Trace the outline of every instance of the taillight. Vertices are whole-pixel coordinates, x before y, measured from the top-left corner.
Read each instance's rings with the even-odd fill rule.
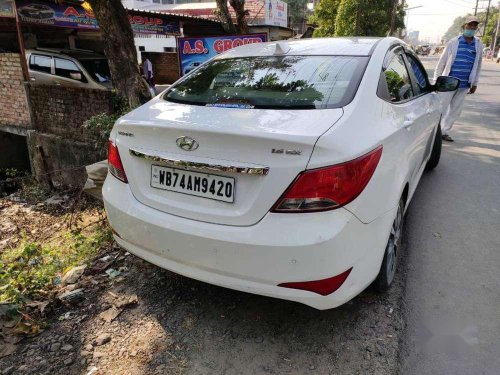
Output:
[[[354,160],[333,166],[302,172],[295,180],[271,210],[273,212],[313,212],[330,210],[338,208],[343,206],[354,200],[364,190],[371,178],[377,166],[382,154],[382,145],[378,148]]]
[[[119,153],[117,146],[110,140],[108,140],[108,168],[110,173],[115,177],[123,182],[127,183],[128,182]]]

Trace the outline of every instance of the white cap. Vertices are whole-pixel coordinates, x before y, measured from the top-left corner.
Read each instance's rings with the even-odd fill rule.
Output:
[[[466,18],[464,22],[464,25],[467,24],[475,22],[479,24],[480,22],[479,18],[475,16],[470,16],[466,17]]]

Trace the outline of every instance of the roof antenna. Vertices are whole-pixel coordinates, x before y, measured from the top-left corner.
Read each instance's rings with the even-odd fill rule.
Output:
[[[276,42],[276,46],[275,50],[273,54],[276,55],[283,55],[290,51],[290,46],[285,42]]]

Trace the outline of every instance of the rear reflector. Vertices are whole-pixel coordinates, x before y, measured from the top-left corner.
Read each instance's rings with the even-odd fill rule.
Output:
[[[277,286],[294,289],[304,290],[316,293],[325,296],[330,294],[334,292],[341,287],[349,275],[352,270],[352,266],[351,268],[339,275],[326,279],[314,281],[298,282],[282,283]]]
[[[115,177],[123,182],[127,183],[128,182],[119,153],[117,146],[110,140],[108,140],[108,168],[110,173]]]
[[[315,212],[335,209],[343,206],[349,203],[359,196],[369,182],[377,166],[382,154],[382,145],[374,150],[362,156],[350,161],[344,163],[322,168],[305,171],[299,175],[271,210],[273,212]]]

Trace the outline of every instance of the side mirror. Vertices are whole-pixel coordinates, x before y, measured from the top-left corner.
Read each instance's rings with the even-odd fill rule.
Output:
[[[80,72],[71,72],[70,74],[70,78],[76,80],[80,81],[82,80],[82,76]]]
[[[449,92],[457,90],[460,84],[460,80],[456,78],[448,76],[439,76],[436,81],[435,85],[434,86],[435,90],[439,92]]]

